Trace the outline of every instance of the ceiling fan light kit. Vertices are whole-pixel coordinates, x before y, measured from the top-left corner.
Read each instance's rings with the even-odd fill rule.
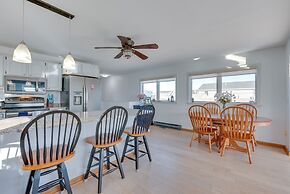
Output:
[[[129,37],[119,36],[121,35],[117,36],[121,42],[121,47],[95,47],[95,49],[121,49],[120,53],[113,58],[118,59],[122,57],[123,56],[128,59],[130,59],[133,54],[134,54],[143,60],[149,59],[147,58],[149,57],[140,52],[135,49],[158,49],[159,46],[156,44],[150,44],[138,45],[134,46],[135,42]]]

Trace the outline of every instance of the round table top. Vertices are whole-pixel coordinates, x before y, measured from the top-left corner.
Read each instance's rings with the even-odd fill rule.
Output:
[[[258,117],[254,119],[253,124],[256,126],[267,126],[271,125],[272,121],[271,119],[264,117]],[[211,115],[213,122],[213,123],[217,124],[221,124],[221,120],[222,120],[219,114],[213,114]]]

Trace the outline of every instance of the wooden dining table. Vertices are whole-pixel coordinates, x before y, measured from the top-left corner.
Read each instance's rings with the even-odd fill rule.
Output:
[[[256,117],[255,119],[254,117],[253,125],[256,127],[268,126],[271,125],[272,121],[271,119],[264,117]],[[222,119],[219,114],[212,114],[211,116],[213,123],[213,124],[217,125],[221,125],[222,121]]]

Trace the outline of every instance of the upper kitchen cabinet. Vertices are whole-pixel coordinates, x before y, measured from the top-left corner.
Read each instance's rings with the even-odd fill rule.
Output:
[[[63,74],[72,74],[86,76],[95,77],[99,77],[99,67],[96,65],[89,64],[85,63],[79,62],[76,61],[76,65],[75,69],[71,70],[72,69],[63,69]]]
[[[46,63],[46,70],[47,86],[47,90],[61,91],[62,87],[62,68],[61,64],[53,63]]]
[[[4,56],[0,56],[0,87],[2,87],[4,82]]]
[[[29,64],[28,76],[31,77],[41,78],[45,78],[46,74],[46,67],[45,62],[41,61],[39,61],[33,60],[31,64]]]
[[[5,57],[4,60],[4,73],[5,75],[20,76],[28,77],[29,75],[29,65],[31,64],[20,63],[13,61],[11,57]]]
[[[76,62],[76,65],[74,69],[67,69],[63,68],[63,74],[70,74],[81,75],[82,69],[82,65],[78,62]]]
[[[99,67],[96,65],[89,64],[83,63],[82,66],[82,75],[94,77],[99,77]]]

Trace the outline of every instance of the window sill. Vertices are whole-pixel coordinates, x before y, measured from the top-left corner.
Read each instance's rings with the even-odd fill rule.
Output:
[[[154,103],[158,103],[171,104],[177,104],[177,102],[176,101],[170,102],[172,101],[152,101],[153,105]]]

